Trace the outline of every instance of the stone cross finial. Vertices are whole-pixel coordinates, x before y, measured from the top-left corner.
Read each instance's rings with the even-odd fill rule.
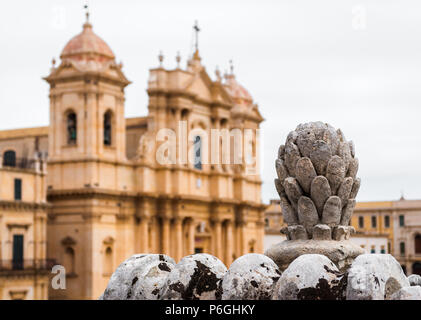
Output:
[[[160,67],[162,67],[164,59],[164,55],[163,54],[161,50],[158,56],[159,61],[160,65]]]
[[[299,125],[295,131],[290,132],[285,144],[280,146],[276,166],[278,178],[274,182],[279,195],[284,220],[289,226],[282,231],[292,240],[304,240],[308,239],[321,240],[348,240],[351,233],[355,231],[353,227],[349,226],[352,214],[356,204],[356,197],[359,190],[361,181],[357,176],[359,162],[355,155],[355,148],[352,141],[348,142],[340,129],[336,130],[328,124],[318,122]]]
[[[89,23],[89,15],[90,17],[89,8],[88,1],[86,1],[84,6],[85,12],[86,10],[85,14],[86,18],[86,23]]]
[[[234,71],[233,60],[231,60],[233,59],[229,60],[230,68],[230,72],[232,76],[234,73]]]
[[[176,58],[177,65],[177,69],[179,69],[180,65],[181,58],[180,53],[178,50]]]
[[[193,27],[195,34],[195,49],[196,53],[198,50],[199,44],[198,40],[199,41],[198,35],[201,30],[200,29],[198,25],[198,21],[196,19],[195,24]]]

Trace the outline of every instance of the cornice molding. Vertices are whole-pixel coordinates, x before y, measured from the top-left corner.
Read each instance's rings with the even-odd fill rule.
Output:
[[[12,209],[18,211],[35,211],[33,210],[40,211],[44,211],[51,207],[51,204],[47,203],[24,202],[20,201],[16,201],[0,200],[0,209],[6,209],[4,210]]]

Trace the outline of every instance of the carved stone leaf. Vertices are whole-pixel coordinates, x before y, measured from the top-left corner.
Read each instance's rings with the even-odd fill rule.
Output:
[[[313,240],[330,240],[332,239],[332,235],[331,228],[327,225],[323,224],[319,224],[313,227]]]
[[[356,153],[355,152],[355,145],[353,141],[350,141],[348,142],[351,154],[354,159]]]
[[[343,142],[339,144],[338,155],[344,160],[345,166],[345,172],[348,172],[349,167],[352,157],[351,152],[349,148],[349,144],[347,142]]]
[[[298,224],[298,220],[297,215],[293,208],[290,204],[287,198],[283,196],[280,197],[280,202],[282,210],[283,219],[289,226]]]
[[[306,128],[308,129],[304,129],[298,133],[297,141],[297,145],[299,149],[302,156],[305,157],[310,157],[313,148],[313,144],[315,141],[315,135],[311,128]]]
[[[298,138],[298,133],[294,130],[295,131],[291,131],[288,135],[287,138],[287,142],[291,142],[295,144],[296,144],[297,136]]]
[[[341,200],[342,204],[342,206],[345,206],[346,205],[350,195],[352,189],[353,183],[353,178],[349,177],[347,178],[345,178],[345,179],[341,185],[338,190],[338,196]]]
[[[285,158],[285,145],[281,145],[278,150],[278,159],[280,159],[284,160]]]
[[[285,158],[285,164],[291,176],[295,177],[295,171],[296,165],[298,161],[301,157],[298,147],[294,143],[290,142],[288,142],[286,146],[285,153],[286,151]]]
[[[342,183],[346,173],[344,160],[338,156],[333,156],[329,162],[326,172],[326,177],[328,180],[331,188],[332,194],[337,194],[338,189]]]
[[[358,158],[352,158],[350,162],[350,163],[347,175],[349,177],[353,177],[351,178],[356,179],[357,174],[359,167],[359,162]]]
[[[351,217],[355,208],[356,204],[356,200],[354,199],[350,199],[349,201],[348,199],[346,206],[343,208],[340,223],[340,225],[347,226],[350,224]]]
[[[316,141],[317,140],[321,140],[323,139],[324,131],[326,128],[326,124],[322,122],[318,121],[311,124],[312,129],[315,134]]]
[[[340,198],[336,196],[331,196],[327,201],[324,207],[323,213],[322,216],[322,223],[330,226],[334,226],[339,224],[341,218],[342,206]]]
[[[284,180],[284,188],[289,200],[293,206],[296,206],[299,200],[302,195],[302,191],[296,179],[291,177],[290,177]]]
[[[339,139],[339,142],[346,142],[346,139],[341,129],[337,129],[336,131],[338,139]]]
[[[319,219],[316,208],[312,200],[306,196],[302,196],[299,200],[298,205],[298,219],[300,224],[303,225],[307,232],[311,237],[313,229],[313,228],[319,221]]]
[[[283,161],[280,159],[276,159],[275,164],[276,171],[279,179],[281,180],[279,181],[283,181],[288,177],[288,173],[286,168],[284,165]]]
[[[300,159],[297,163],[296,170],[296,176],[299,183],[301,187],[304,191],[305,193],[310,194],[311,183],[316,176],[316,172],[310,159],[306,157]]]
[[[276,189],[280,197],[281,196],[286,196],[285,190],[280,180],[276,178],[275,181],[274,179]]]
[[[324,133],[323,137],[322,141],[323,140],[327,143],[330,148],[333,155],[336,155],[338,150],[339,145],[339,141],[337,133],[333,127],[327,124],[327,128]]]
[[[356,178],[358,179],[355,179],[351,192],[350,197],[348,198],[352,199],[356,199],[356,197],[360,188],[361,183],[361,179],[360,178]]]
[[[327,143],[322,140],[318,140],[314,142],[313,146],[313,150],[310,155],[310,158],[316,171],[318,175],[325,175],[328,163],[332,156],[331,150]]]
[[[307,232],[303,226],[301,225],[296,225],[288,227],[288,232],[291,240],[308,240],[308,236]]]
[[[329,183],[325,176],[317,176],[313,181],[311,185],[311,197],[316,207],[319,214],[319,217],[321,217],[323,212],[324,206],[327,200],[331,195],[331,191]]]

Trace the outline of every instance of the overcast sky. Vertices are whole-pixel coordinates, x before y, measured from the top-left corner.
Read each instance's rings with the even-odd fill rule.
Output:
[[[119,60],[123,62],[125,75],[133,82],[126,90],[126,117],[147,115],[146,87],[149,69],[158,66],[157,55],[161,49],[165,55],[164,66],[173,69],[177,51],[181,52],[183,65],[192,45],[192,25],[197,18],[202,29],[199,42],[202,61],[212,78],[217,64],[223,72],[228,66],[228,60],[233,59],[237,78],[252,94],[266,120],[262,125],[263,179],[263,198],[265,202],[277,196],[273,183],[275,175],[274,162],[279,144],[284,143],[288,133],[300,123],[320,120],[341,128],[347,139],[354,140],[360,163],[360,175],[363,182],[358,201],[398,200],[403,192],[406,199],[421,199],[421,2],[417,0],[381,0],[375,1],[325,0],[193,1],[170,1],[90,0],[89,4],[94,31],[108,43]],[[79,32],[84,21],[83,0],[27,1],[4,1],[0,13],[0,129],[48,125],[49,115],[48,86],[40,77],[48,75],[52,57],[58,57],[66,42]]]

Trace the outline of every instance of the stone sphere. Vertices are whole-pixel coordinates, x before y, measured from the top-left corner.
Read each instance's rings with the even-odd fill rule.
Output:
[[[233,262],[224,277],[222,283],[223,292],[222,297],[223,300],[260,300],[271,299],[274,287],[281,275],[281,273],[275,263],[268,257],[261,254],[251,253],[240,257]]]
[[[217,258],[208,254],[196,254],[183,257],[170,273],[164,286],[162,287],[160,296],[162,300],[220,300],[222,292],[221,282],[223,277],[227,270],[226,266]]]
[[[401,288],[409,287],[410,283],[408,279],[405,275],[398,261],[391,254],[362,254],[355,259],[348,271],[347,300],[382,300],[387,299]]]
[[[421,276],[416,274],[413,274],[409,276],[408,279],[411,286],[421,286]]]
[[[406,287],[402,288],[396,292],[391,296],[390,300],[421,300],[421,287],[419,286],[409,286],[411,287]]]
[[[346,283],[347,279],[339,271],[333,262],[323,255],[315,254],[304,254],[295,259],[283,273],[275,288],[273,298],[275,300],[341,300],[345,298]]]
[[[171,271],[175,266],[175,261],[171,257],[161,254],[137,254],[132,256],[119,265],[115,272],[111,276],[106,289],[99,299],[102,300],[155,300],[159,299],[159,294],[162,287],[165,283],[167,277]]]

